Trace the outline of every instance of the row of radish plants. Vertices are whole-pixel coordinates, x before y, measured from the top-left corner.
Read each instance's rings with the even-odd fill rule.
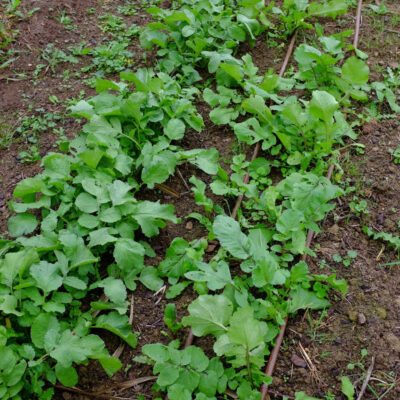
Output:
[[[320,309],[329,306],[328,292],[332,287],[338,295],[346,294],[346,283],[332,275],[310,275],[306,262],[298,260],[301,255],[314,253],[306,245],[307,230],[320,231],[319,224],[334,207],[333,201],[344,191],[323,176],[344,142],[354,143],[358,121],[354,106],[368,101],[377,83],[370,85],[366,54],[357,50],[356,56],[346,56],[353,47],[347,43],[351,30],[327,36],[317,23],[314,42],[300,44],[294,52],[295,66],[282,78],[271,70],[261,76],[250,55],[237,56],[241,43],[273,34],[288,38],[298,29],[309,29],[319,17],[336,17],[347,12],[346,1],[316,2],[285,0],[281,9],[257,0],[178,0],[169,9],[149,8],[153,21],[140,31],[140,43],[144,50],[158,50],[154,68],[121,72],[119,82],[97,79],[97,95],[70,108],[71,115],[88,120],[74,140],[61,143],[59,152],[44,156],[42,173],[17,183],[10,206],[14,214],[8,221],[8,238],[0,241],[0,399],[52,398],[57,380],[67,387],[78,384],[76,365],[97,359],[110,377],[123,366],[119,359],[110,355],[98,333],[105,329],[135,348],[139,339],[129,323],[127,294],[141,284],[155,292],[167,283],[166,298],[175,299],[190,285],[198,294],[182,320],[177,320],[174,302],[167,305],[164,319],[172,335],[188,326],[195,336],[209,336],[216,357],[209,359],[201,348],[192,345],[180,351],[179,340],[144,345],[134,361],[153,365],[157,380],[153,390],[167,393],[170,400],[223,398],[228,387],[241,399],[260,399],[259,385],[272,382],[261,370],[285,317],[303,309]],[[180,223],[172,205],[135,198],[142,188],[152,190],[173,175],[179,165],[189,163],[213,178],[209,187],[195,175],[190,180],[195,201],[205,212],[187,215],[203,225],[208,237],[191,242],[175,237],[159,266],[149,266],[145,259],[156,255],[149,242],[169,223]],[[201,98],[211,106],[210,119],[214,125],[226,125],[238,147],[261,144],[261,156],[249,161],[244,154],[233,155],[229,171],[221,167],[217,149],[182,149],[180,139],[202,131],[204,123],[194,104]],[[210,191],[229,200],[243,195],[243,204],[236,220],[207,196]],[[219,246],[213,257],[204,256],[210,240],[218,240]],[[393,95],[389,88],[381,88],[381,102]],[[250,178],[247,184],[242,181],[248,170]],[[298,393],[296,399],[308,399],[304,393]],[[346,122],[344,107],[353,123]]]

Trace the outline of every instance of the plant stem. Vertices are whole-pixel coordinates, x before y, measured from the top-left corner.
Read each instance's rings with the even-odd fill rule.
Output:
[[[250,362],[250,358],[248,346],[246,344],[246,362],[249,378],[251,384],[253,387],[253,380],[251,367]]]

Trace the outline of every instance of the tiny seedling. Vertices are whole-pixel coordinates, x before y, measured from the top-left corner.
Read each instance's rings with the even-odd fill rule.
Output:
[[[346,254],[346,256],[342,257],[341,255],[337,253],[332,256],[333,261],[337,262],[338,263],[342,262],[344,266],[348,267],[349,266],[351,265],[353,261],[358,255],[358,253],[357,252],[352,250],[348,250]]]
[[[358,216],[360,216],[363,214],[369,214],[368,205],[367,201],[366,200],[362,200],[357,196],[353,196],[353,200],[349,205],[351,211]]]
[[[396,148],[395,150],[391,149],[388,150],[390,154],[391,154],[393,158],[393,162],[396,164],[400,164],[400,148]]]

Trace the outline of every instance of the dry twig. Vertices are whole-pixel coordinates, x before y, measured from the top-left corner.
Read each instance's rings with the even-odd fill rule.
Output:
[[[357,400],[361,400],[361,399],[364,394],[371,376],[374,366],[375,361],[375,357],[373,355],[372,357],[371,363],[370,367],[369,367],[364,381],[359,394],[357,398]]]
[[[306,351],[302,345],[300,341],[299,343],[299,347],[302,354],[310,370],[311,376],[314,381],[319,381],[318,371],[317,370],[311,359]]]

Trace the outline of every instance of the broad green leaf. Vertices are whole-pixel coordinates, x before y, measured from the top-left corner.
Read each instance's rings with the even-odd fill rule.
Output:
[[[91,214],[98,211],[99,205],[97,199],[89,194],[85,192],[81,192],[77,197],[75,201],[75,204],[80,211]]]
[[[109,189],[109,193],[113,206],[115,206],[123,204],[134,199],[132,196],[129,192],[132,188],[133,187],[126,183],[119,180],[115,180],[110,186]]]
[[[165,227],[165,223],[164,220],[172,222],[177,224],[178,220],[174,214],[174,207],[171,205],[165,205],[158,202],[142,201],[133,207],[132,216],[140,225],[144,234],[148,237],[158,235],[159,229]]]
[[[363,61],[355,57],[351,57],[345,61],[342,67],[342,78],[347,82],[352,85],[357,85],[361,86],[367,83],[369,79],[369,68],[367,64]]]
[[[68,387],[75,386],[78,382],[78,376],[77,372],[75,368],[71,366],[69,367],[64,367],[60,364],[55,365],[55,373],[57,378],[63,385]]]
[[[69,111],[70,110],[72,115],[77,116],[81,116],[89,120],[94,113],[93,106],[88,103],[87,101],[81,100],[77,103],[78,104],[69,107]]]
[[[82,213],[78,219],[78,223],[83,227],[90,229],[92,229],[96,228],[99,224],[99,218],[96,216],[90,214]]]
[[[232,218],[227,216],[218,215],[215,220],[213,224],[213,230],[215,235],[218,239],[223,247],[227,249],[234,257],[241,259],[245,259],[249,257],[249,241],[246,235],[243,233],[241,231],[239,223]]]
[[[41,231],[44,232],[52,232],[56,229],[58,221],[58,215],[56,211],[50,209],[50,213],[44,218],[43,219],[41,225]]]
[[[36,178],[27,178],[18,183],[14,190],[13,195],[14,198],[18,198],[37,193],[42,192],[42,191],[45,187],[45,183],[38,177]]]
[[[242,81],[243,77],[243,74],[239,65],[235,64],[231,64],[221,63],[219,67],[223,70],[238,82]]]
[[[291,290],[290,295],[289,294],[290,299],[288,303],[288,312],[294,312],[300,309],[322,309],[327,307],[330,305],[329,301],[320,298],[314,293],[306,290],[300,287]]]
[[[70,173],[70,164],[69,157],[63,154],[54,153],[50,153],[44,157],[42,163],[45,168],[44,174],[54,179],[64,179],[68,177]]]
[[[265,255],[268,248],[268,243],[271,241],[273,233],[272,231],[262,227],[258,228],[250,229],[248,236],[250,243],[250,251],[252,256],[256,259],[260,259]]]
[[[98,149],[90,149],[92,150],[87,150],[82,152],[78,154],[78,157],[84,161],[88,166],[95,169],[98,165],[100,161],[105,154],[105,152]]]
[[[264,344],[263,333],[259,321],[256,320],[253,315],[254,311],[252,307],[244,307],[246,308],[241,308],[232,315],[227,334],[232,344],[243,346],[250,351],[256,347]]]
[[[17,298],[13,295],[2,295],[0,298],[0,310],[6,315],[12,314],[17,316],[21,316],[24,314],[17,310],[18,304]]]
[[[328,17],[336,18],[337,15],[341,15],[347,13],[347,4],[345,0],[333,0],[327,1],[321,3],[317,2],[311,3],[308,9],[308,14],[311,16],[324,17]]]
[[[190,304],[188,308],[190,316],[182,318],[183,326],[191,326],[194,335],[199,336],[203,336],[208,334],[212,334],[217,337],[226,332],[227,330],[227,324],[232,313],[233,309],[233,305],[229,299],[222,295],[202,295]]]
[[[175,170],[177,159],[177,154],[169,150],[165,150],[165,146],[160,150],[157,146],[153,146],[148,142],[143,148],[140,156],[137,162],[137,166],[142,165],[143,167],[141,177],[143,182],[147,184],[151,189],[155,183],[163,183]]]
[[[195,165],[200,169],[208,174],[213,175],[217,174],[219,167],[219,152],[214,148],[209,149],[195,149],[183,152],[180,153],[181,158],[186,159],[191,163]]]
[[[157,269],[151,266],[147,266],[142,269],[142,270],[140,274],[140,278],[139,279],[141,283],[149,289],[153,291],[157,291],[158,290],[164,285],[164,281],[159,277],[159,273]]]
[[[310,102],[310,111],[313,115],[329,124],[330,124],[335,111],[339,108],[339,105],[335,98],[330,94],[324,91],[315,90],[312,95],[312,99]]]
[[[146,50],[151,50],[154,44],[162,48],[165,48],[167,43],[167,36],[162,32],[158,30],[148,29],[144,29],[141,34],[140,37],[140,43],[142,47]]]
[[[114,249],[113,255],[119,267],[125,272],[133,272],[133,271],[137,274],[142,270],[143,266],[144,257],[145,251],[144,247],[139,243],[131,239],[119,239],[116,243]]]
[[[125,302],[127,296],[127,292],[125,286],[122,281],[122,280],[111,277],[108,278],[96,283],[94,287],[103,287],[106,295],[111,301],[117,304],[120,304]]]
[[[172,140],[178,140],[183,138],[184,136],[185,130],[185,126],[184,122],[181,121],[183,120],[173,118],[173,119],[169,120],[164,130],[165,135],[169,137]]]
[[[353,385],[349,378],[347,376],[343,376],[342,379],[342,393],[345,394],[348,400],[354,400],[354,398],[355,390]]]
[[[112,356],[102,356],[100,357],[96,356],[96,358],[100,363],[103,368],[109,377],[113,376],[117,371],[121,369],[123,365],[121,361],[117,358]]]
[[[63,281],[64,285],[66,285],[74,288],[80,290],[84,290],[87,288],[87,284],[82,280],[74,276],[66,276]]]
[[[158,380],[157,378],[157,383],[161,386],[168,386],[173,384],[179,377],[179,370],[177,366],[172,364],[173,365],[163,364],[156,364],[156,366],[153,371],[155,373],[159,373]]]
[[[239,113],[235,109],[231,108],[230,108],[219,107],[212,110],[209,115],[212,122],[217,125],[223,125],[227,124],[231,121],[235,120],[238,117]]]
[[[272,120],[272,116],[271,112],[267,106],[266,107],[265,101],[261,96],[257,95],[253,96],[252,96],[245,100],[242,104],[243,109],[252,114],[254,114],[258,116],[260,120],[260,122],[268,122]]]
[[[48,313],[42,313],[35,319],[32,325],[31,330],[31,337],[33,344],[37,347],[41,349],[45,348],[46,342],[46,336],[50,331],[53,332],[53,336],[58,334],[60,328],[59,323],[56,317]]]
[[[100,228],[100,229],[90,232],[89,237],[90,235],[90,241],[88,245],[89,247],[102,246],[107,245],[105,244],[116,242],[118,239],[114,236],[109,233],[116,233],[114,229],[110,228]]]
[[[169,358],[170,357],[168,347],[160,343],[156,343],[152,344],[147,344],[142,347],[142,353],[146,355],[153,360],[157,362],[166,362]]]
[[[60,337],[58,342],[54,349],[50,352],[50,356],[59,362],[60,366],[66,368],[70,367],[73,362],[77,363],[81,363],[103,351],[104,347],[103,341],[97,335],[89,335],[82,338],[74,334],[69,330],[65,330]]]
[[[47,196],[43,195],[41,195],[38,201],[26,203],[25,201],[24,203],[18,202],[10,202],[11,206],[10,208],[14,210],[17,213],[22,213],[27,211],[31,209],[46,208],[50,208],[51,200],[51,198]]]
[[[32,248],[16,252],[7,253],[4,258],[0,262],[0,275],[2,284],[12,287],[14,279],[19,273],[20,277],[28,267],[29,268],[33,263],[39,262],[39,257],[37,252],[35,248]]]
[[[228,284],[233,284],[230,272],[229,265],[225,261],[221,260],[218,264],[215,271],[211,265],[202,262],[195,264],[199,271],[190,271],[185,273],[185,277],[193,281],[198,282],[207,282],[207,287],[213,291],[221,289]]]
[[[276,227],[278,231],[286,235],[290,232],[301,230],[303,227],[302,223],[304,220],[304,215],[302,211],[291,209],[286,209],[280,216],[276,224]]]
[[[8,229],[10,237],[17,237],[28,234],[32,233],[36,228],[38,226],[38,222],[36,218],[33,214],[27,213],[23,213],[15,215],[9,218],[8,223]]]
[[[194,268],[196,260],[197,262],[196,253],[191,252],[191,248],[188,242],[183,239],[178,237],[173,240],[167,250],[165,259],[160,262],[159,269],[162,276],[167,276],[170,283],[175,284],[179,278],[183,277],[185,272]],[[183,290],[186,286],[182,283],[177,287]],[[173,289],[174,293],[179,293]],[[202,253],[201,251],[200,257],[202,257]]]
[[[114,223],[120,220],[122,217],[120,209],[116,207],[109,207],[100,212],[99,217],[99,219],[103,222],[110,223],[108,224]]]
[[[136,336],[132,332],[132,327],[129,323],[129,318],[125,315],[121,315],[116,312],[112,312],[106,315],[102,315],[97,318],[95,322],[95,327],[98,328],[105,329],[117,335],[126,342],[134,349],[137,345],[137,340]]]
[[[30,269],[30,273],[35,280],[39,288],[43,290],[46,294],[57,289],[62,285],[63,279],[59,272],[59,268],[57,264],[52,264],[45,261],[41,261],[40,263],[32,265]]]
[[[262,287],[268,284],[273,285],[283,285],[289,276],[289,271],[284,269],[280,269],[278,263],[271,253],[265,252],[263,256],[257,260],[257,266],[252,273],[252,277],[254,286],[258,287]]]

